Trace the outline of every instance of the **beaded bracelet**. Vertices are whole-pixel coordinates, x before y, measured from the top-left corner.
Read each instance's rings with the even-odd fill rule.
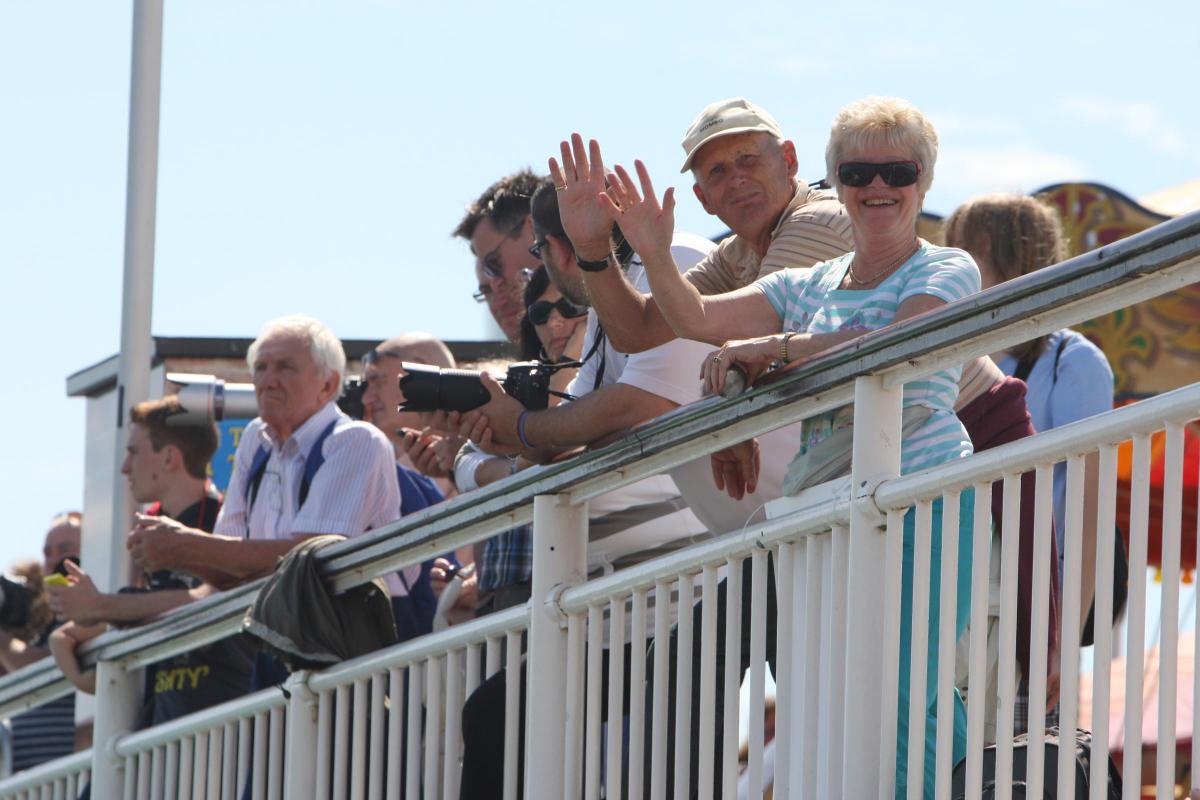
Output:
[[[527,409],[521,412],[518,418],[517,427],[518,438],[522,446],[527,449],[533,449],[533,446],[526,437],[525,430],[525,425],[528,416],[531,412]]]

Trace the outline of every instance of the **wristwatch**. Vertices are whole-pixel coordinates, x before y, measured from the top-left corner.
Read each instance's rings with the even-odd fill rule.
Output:
[[[576,260],[580,269],[586,272],[598,272],[607,268],[612,260],[612,255],[610,252],[603,260],[587,260],[580,258],[577,254]]]

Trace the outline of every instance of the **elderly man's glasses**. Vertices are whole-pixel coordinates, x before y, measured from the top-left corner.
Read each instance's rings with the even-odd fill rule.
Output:
[[[919,165],[914,161],[902,161],[878,163],[851,161],[839,164],[837,168],[838,180],[845,186],[857,188],[865,187],[872,183],[878,174],[888,186],[895,188],[905,187],[916,183],[919,173]]]
[[[538,326],[547,324],[552,311],[557,310],[564,319],[576,318],[586,315],[588,310],[586,307],[576,306],[565,298],[561,298],[554,302],[543,300],[539,300],[531,304],[527,310],[528,319],[533,325]]]

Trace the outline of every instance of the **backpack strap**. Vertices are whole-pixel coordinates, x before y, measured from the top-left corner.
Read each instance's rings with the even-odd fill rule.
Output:
[[[325,441],[331,434],[339,419],[333,419],[317,438],[307,456],[299,489],[297,509],[301,508],[306,501],[311,483],[319,469],[324,464],[323,446]]]
[[[246,515],[247,520],[257,496],[270,455],[270,450],[264,445],[260,445],[253,458],[245,489]]]
[[[1052,370],[1052,388],[1057,385],[1059,363],[1064,349],[1067,343],[1067,337],[1064,333],[1056,349]]]
[[[334,419],[319,435],[307,455],[299,489],[297,509],[302,507],[307,498],[311,483],[316,473],[324,462],[323,444],[332,432],[338,420]],[[270,456],[270,449],[263,444],[256,452],[253,458],[246,486],[246,515],[248,519],[259,490]]]

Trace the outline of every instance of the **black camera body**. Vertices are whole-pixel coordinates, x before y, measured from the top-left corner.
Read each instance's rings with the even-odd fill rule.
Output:
[[[366,380],[356,374],[344,378],[341,395],[337,401],[338,407],[351,418],[357,420],[363,419],[365,410],[363,400],[363,396],[368,384]]]
[[[34,578],[23,574],[0,574],[0,628],[20,638],[25,638],[27,634],[34,634],[49,621],[51,614],[44,598],[44,577],[40,565],[36,565],[36,572]],[[50,574],[65,577],[69,574],[65,563],[68,559],[77,565],[81,562],[77,555],[71,555],[61,560]],[[34,630],[28,630],[32,624]]]
[[[403,362],[402,367],[404,374],[398,382],[406,400],[401,408],[405,411],[429,412],[438,410],[465,412],[481,407],[491,399],[480,378],[482,372],[442,368],[417,363]],[[502,384],[505,392],[529,410],[547,409],[551,376],[561,368],[575,364],[551,364],[535,361],[511,363]]]

